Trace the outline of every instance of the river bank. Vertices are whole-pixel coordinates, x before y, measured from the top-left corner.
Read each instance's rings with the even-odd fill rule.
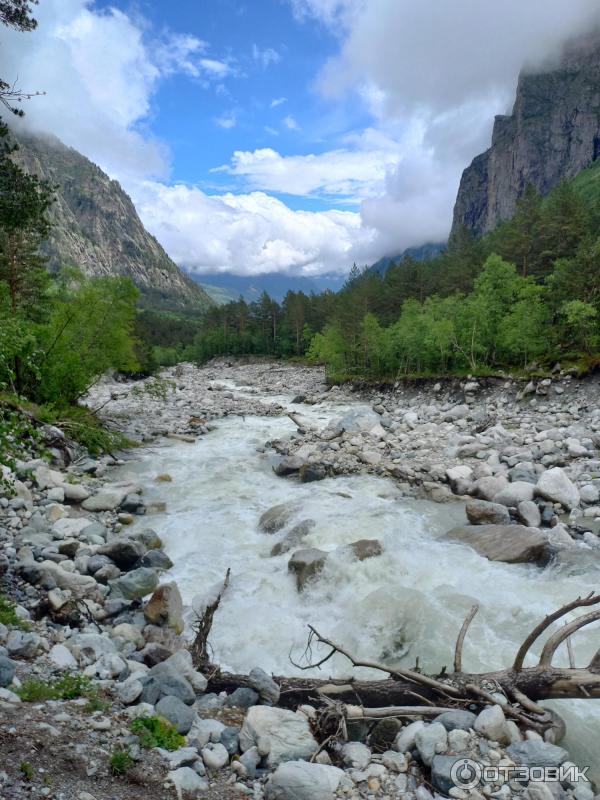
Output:
[[[593,488],[597,476],[594,386],[563,377],[525,392],[520,384],[405,388],[374,396],[326,386],[322,371],[294,366],[214,362],[201,370],[187,365],[166,372],[167,388],[104,380],[93,390],[87,402],[143,445],[117,464],[113,458],[68,460],[58,451],[51,471],[42,461],[19,465],[17,497],[0,501],[4,584],[31,630],[0,629],[0,645],[6,648],[0,736],[12,763],[0,767],[5,795],[71,798],[139,797],[135,780],[144,782],[144,797],[165,797],[163,783],[195,786],[192,796],[277,798],[388,797],[428,800],[434,758],[465,751],[492,761],[512,758],[509,748],[521,745],[564,761],[568,751],[548,746],[496,716],[494,727],[466,717],[454,732],[439,723],[395,732],[383,754],[371,738],[339,755],[342,771],[278,766],[271,746],[292,719],[276,709],[268,722],[262,718],[277,689],[266,673],[288,670],[290,647],[301,643],[307,621],[323,622],[351,649],[395,663],[420,655],[427,670],[448,662],[449,650],[473,597],[483,604],[468,657],[474,669],[499,667],[526,631],[554,607],[596,586]],[[256,697],[227,700],[206,694],[207,681],[186,660],[184,629],[229,566],[234,576],[211,639],[220,664],[256,672]],[[471,546],[444,539],[449,528],[462,526],[465,505],[486,490],[490,498],[470,508],[472,519],[510,526],[524,513],[545,515],[535,560],[517,564],[483,557]],[[33,706],[18,703],[18,687],[32,678],[46,682],[71,670],[83,671],[103,694],[107,709],[85,712],[87,700],[53,700]],[[49,729],[58,752],[79,757],[75,775],[52,787],[25,778],[16,765]],[[163,712],[187,731],[187,751],[174,756],[144,750],[130,728],[132,717]],[[286,760],[305,758],[312,739],[307,716],[293,714],[295,733],[286,739]],[[558,486],[568,510],[537,493],[541,476],[557,466],[565,473]],[[127,779],[110,779],[108,761],[112,751],[126,746],[136,765]],[[307,549],[320,552],[318,568],[297,565],[289,573],[288,562]],[[596,637],[592,628],[576,639],[577,654],[592,657]],[[561,788],[579,800],[594,798],[590,785]],[[442,767],[448,763],[437,760],[434,789],[444,792]],[[576,736],[587,738],[598,729],[594,715]],[[518,790],[506,784],[486,790],[507,798]],[[364,560],[348,547],[368,540]],[[540,567],[541,555],[562,561],[559,566]],[[347,664],[331,663],[332,674],[347,674]],[[175,672],[184,681],[175,688],[171,680]],[[514,615],[526,596],[529,606]],[[305,794],[289,794],[300,783]],[[41,768],[52,773],[51,758]]]

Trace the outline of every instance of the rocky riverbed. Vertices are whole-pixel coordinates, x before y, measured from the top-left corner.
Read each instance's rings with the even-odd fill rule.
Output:
[[[245,555],[252,585],[232,616],[224,609],[230,643],[238,640],[253,686],[226,696],[210,694],[207,677],[194,668],[189,654],[188,599],[181,563],[174,542],[181,517],[164,507],[190,467],[177,448],[212,446],[223,451],[216,473],[233,457],[231,439],[248,418],[264,420],[248,439],[265,475],[275,470],[281,486],[304,492],[291,500],[263,496],[251,525],[266,544],[263,561],[290,572],[291,586],[275,585],[285,611],[284,590],[317,614],[334,571],[376,582],[383,562],[395,558],[393,542],[373,516],[428,497],[447,509],[429,553],[456,553],[481,571],[488,562],[498,583],[517,573],[533,587],[541,584],[548,568],[564,592],[597,584],[600,465],[600,418],[596,381],[578,381],[565,374],[540,382],[470,381],[390,387],[380,393],[348,387],[328,389],[321,370],[278,364],[215,362],[200,369],[186,364],[165,373],[163,381],[125,383],[107,378],[94,388],[86,402],[144,447],[117,458],[91,459],[53,429],[46,430],[47,451],[17,465],[13,491],[0,497],[0,591],[16,605],[4,607],[4,624],[0,624],[0,796],[90,800],[173,797],[332,800],[336,797],[429,799],[437,794],[466,798],[526,796],[527,800],[594,800],[594,786],[586,781],[518,783],[507,773],[467,791],[453,784],[449,771],[458,758],[469,758],[481,766],[560,766],[572,758],[553,729],[551,742],[505,718],[502,699],[478,713],[463,711],[424,720],[380,723],[352,731],[357,741],[319,753],[310,705],[293,712],[281,707],[268,655],[250,664],[245,623],[240,621],[240,605],[260,607],[261,575]],[[333,525],[326,529],[329,546],[322,547],[317,517],[320,486],[353,507],[348,517],[360,517],[361,497],[374,524],[363,535],[334,536]],[[169,720],[184,738],[152,741],[147,732],[156,716]],[[254,507],[252,495],[241,492],[229,505]],[[593,654],[598,634],[591,628],[583,646]],[[196,599],[196,612],[210,600],[210,590]],[[203,560],[219,560],[206,544]],[[212,537],[227,537],[228,530],[215,530]],[[468,525],[461,522],[465,502]]]

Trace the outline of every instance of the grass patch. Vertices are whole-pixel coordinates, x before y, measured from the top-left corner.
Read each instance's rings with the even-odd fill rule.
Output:
[[[20,763],[19,769],[24,778],[28,781],[32,781],[34,776],[34,767],[28,762],[24,761]]]
[[[97,690],[86,676],[79,675],[67,675],[55,681],[45,682],[33,679],[27,680],[16,692],[24,702],[45,702],[51,700],[71,700],[83,697],[90,697],[90,702],[98,697]]]
[[[24,621],[20,619],[16,613],[16,606],[4,596],[0,594],[0,624],[19,628],[23,630],[27,630],[29,626]]]
[[[121,748],[113,751],[110,757],[109,762],[111,773],[116,776],[121,776],[127,773],[132,767],[135,761],[127,750]]]
[[[141,746],[147,749],[158,747],[171,751],[175,751],[185,744],[185,738],[177,732],[176,728],[168,721],[159,717],[141,717],[133,721],[130,727],[132,732],[140,737],[140,742]]]
[[[104,453],[111,453],[133,447],[136,443],[117,431],[112,431],[103,426],[97,417],[88,409],[76,406],[61,410],[54,415],[53,423],[63,430],[67,435],[74,439],[93,455],[98,455]]]

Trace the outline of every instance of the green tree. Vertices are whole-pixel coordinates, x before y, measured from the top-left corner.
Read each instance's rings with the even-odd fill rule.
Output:
[[[599,315],[596,308],[590,304],[579,300],[572,300],[563,304],[561,308],[561,313],[564,318],[567,330],[574,344],[579,348],[588,353],[592,352],[598,345],[599,328],[598,319]]]
[[[133,332],[136,315],[136,305],[139,293],[129,278],[111,277],[90,279],[79,275],[70,279],[61,296],[55,300],[49,320],[40,331],[40,340],[44,343],[43,352],[39,362],[39,377],[32,388],[31,393],[36,401],[62,407],[78,400],[102,374],[111,368],[134,373],[138,366],[135,357]]]
[[[0,278],[8,287],[12,313],[21,313],[29,317],[39,317],[41,302],[48,285],[48,276],[45,266],[45,259],[40,256],[39,248],[49,232],[50,226],[48,212],[53,199],[50,184],[26,173],[14,161],[12,157],[15,147],[10,144],[8,129],[0,123]]]

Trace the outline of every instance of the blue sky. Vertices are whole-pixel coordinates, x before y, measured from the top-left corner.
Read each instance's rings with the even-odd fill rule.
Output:
[[[24,88],[46,92],[28,102],[24,121],[12,123],[38,133],[50,133],[88,157],[121,183],[133,200],[143,222],[177,263],[199,274],[230,272],[247,275],[278,272],[307,276],[347,273],[353,262],[367,264],[411,246],[444,240],[449,231],[461,170],[489,144],[494,115],[509,111],[521,67],[536,68],[559,54],[564,41],[600,22],[598,0],[503,0],[312,0],[43,0],[35,10],[40,24],[33,34],[1,30],[0,74]]]
[[[230,162],[233,151],[272,148],[284,156],[326,153],[335,144],[340,145],[344,136],[369,124],[371,118],[364,108],[346,98],[340,98],[334,103],[322,97],[315,86],[321,66],[336,53],[340,40],[331,29],[318,19],[296,17],[290,4],[281,0],[267,0],[243,4],[232,0],[160,2],[144,0],[140,2],[97,2],[97,8],[118,8],[134,17],[138,15],[158,33],[164,29],[180,35],[192,35],[207,44],[202,56],[225,65],[228,71],[222,77],[194,78],[181,73],[172,75],[162,83],[153,98],[151,116],[147,123],[153,135],[169,143],[171,154],[171,180],[195,184],[209,191],[237,190],[245,183],[227,173],[214,171]],[[360,203],[359,199],[351,196],[326,200],[281,192],[272,192],[292,207],[318,210]]]

